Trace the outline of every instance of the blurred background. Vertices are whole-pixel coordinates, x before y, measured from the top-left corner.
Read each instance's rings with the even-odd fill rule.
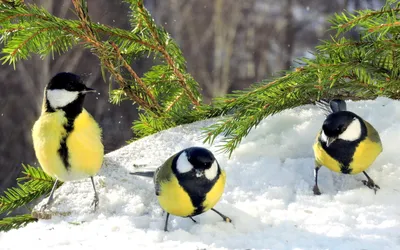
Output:
[[[205,102],[209,102],[214,97],[223,95],[237,89],[243,89],[254,83],[262,80],[281,70],[288,69],[293,65],[293,58],[305,56],[310,56],[309,52],[323,39],[327,39],[331,34],[326,31],[329,26],[327,20],[332,13],[346,10],[350,11],[367,8],[380,8],[383,4],[383,0],[333,0],[327,1],[313,0],[144,0],[145,4],[158,24],[163,25],[180,46],[187,60],[188,70],[200,84]],[[129,101],[123,102],[119,107],[108,102],[108,86],[102,79],[98,59],[82,48],[76,48],[61,56],[42,58],[34,56],[28,61],[19,62],[14,70],[12,65],[0,65],[0,194],[8,187],[15,185],[15,180],[21,170],[21,163],[37,165],[32,145],[31,129],[40,112],[44,87],[53,75],[62,71],[69,71],[81,75],[89,86],[98,90],[97,94],[87,96],[85,106],[100,124],[103,129],[104,141],[106,153],[125,145],[127,140],[133,137],[131,126],[137,115],[136,107]],[[89,12],[93,21],[128,29],[128,7],[122,1],[97,0],[89,2]],[[24,2],[39,4],[58,17],[73,18],[72,7],[71,0],[27,0]],[[145,59],[137,61],[133,67],[138,73],[143,73],[152,63]]]

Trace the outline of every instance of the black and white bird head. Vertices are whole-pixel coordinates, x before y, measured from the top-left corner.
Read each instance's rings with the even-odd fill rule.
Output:
[[[45,90],[46,91],[45,95],[46,95],[47,104],[50,108],[54,110],[58,109],[62,109],[72,103],[76,103],[81,106],[82,106],[86,93],[96,92],[95,90],[90,88],[86,87],[82,80],[79,76],[72,73],[64,72],[59,73],[52,78],[48,84]]]
[[[219,165],[211,151],[201,147],[191,147],[182,151],[178,158],[176,162],[176,169],[179,174],[188,174],[196,178],[205,178],[211,181],[215,179],[218,175],[219,171]]]
[[[340,111],[331,114],[327,117],[322,126],[321,141],[325,142],[327,147],[328,147],[334,142],[339,139],[352,142],[360,139],[362,135],[363,130],[362,129],[362,122],[360,117],[353,113],[348,111]]]

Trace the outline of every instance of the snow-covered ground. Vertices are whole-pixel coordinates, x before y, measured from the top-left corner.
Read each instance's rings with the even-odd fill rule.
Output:
[[[204,145],[214,151],[219,162],[227,170],[227,183],[224,195],[216,208],[234,220],[232,224],[224,223],[216,213],[208,212],[196,217],[199,223],[195,224],[189,219],[170,216],[169,232],[164,232],[163,227],[165,219],[155,197],[152,183],[150,179],[129,175],[129,171],[134,171],[134,164],[147,164],[153,169],[171,155],[185,147],[201,145],[201,127],[212,124],[215,120],[204,121],[171,129],[140,140],[107,155],[104,166],[96,179],[100,200],[100,209],[92,214],[90,207],[93,193],[89,179],[79,182],[64,184],[56,193],[56,201],[53,208],[60,214],[49,220],[30,224],[24,228],[0,234],[0,249],[146,249],[307,249],[338,249],[343,250],[366,249],[371,250],[400,249],[400,194],[399,190],[400,164],[399,142],[400,138],[400,103],[382,97],[374,101],[348,102],[348,108],[370,122],[380,133],[384,148],[383,152],[367,172],[381,188],[376,194],[361,183],[363,175],[347,176],[334,173],[325,168],[320,170],[319,185],[323,195],[317,196],[312,195],[313,177],[313,158],[312,145],[324,118],[323,112],[313,105],[286,111],[266,119],[246,137],[230,158],[226,154],[216,153],[217,146]]]

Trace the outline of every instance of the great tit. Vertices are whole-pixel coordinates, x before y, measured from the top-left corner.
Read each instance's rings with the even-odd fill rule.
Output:
[[[322,107],[329,112],[324,122],[313,147],[315,158],[315,167],[314,172],[315,184],[312,190],[316,196],[321,194],[318,185],[318,172],[321,166],[325,166],[331,170],[336,172],[340,172],[344,174],[356,174],[363,172],[367,179],[362,181],[364,185],[375,191],[380,188],[368,175],[365,171],[375,160],[382,151],[382,144],[378,133],[373,126],[354,113],[347,110],[345,101],[336,99],[329,101],[321,101]]]
[[[165,222],[164,231],[168,231],[168,219],[170,214],[182,217],[188,217],[194,222],[193,216],[201,214],[211,209],[213,211],[222,217],[224,221],[231,222],[231,219],[213,208],[222,196],[224,189],[226,178],[225,172],[219,165],[211,151],[201,147],[189,147],[175,154],[165,161],[166,162],[153,172],[134,172],[130,174],[148,177],[152,177],[155,185],[155,193],[158,199],[160,205],[167,213]]]
[[[90,177],[94,191],[94,199],[92,205],[96,209],[99,203],[99,199],[96,190],[93,178],[102,166],[104,151],[101,136],[101,129],[97,123],[93,118],[83,107],[84,99],[86,94],[94,92],[96,90],[86,87],[80,77],[74,74],[62,72],[55,75],[49,82],[44,90],[44,97],[41,114],[39,118],[35,123],[32,130],[33,143],[36,156],[40,165],[45,172],[56,179],[46,204],[42,206],[39,212],[33,211],[33,217],[49,219],[52,215],[44,211],[50,206],[53,201],[53,196],[59,180],[63,182],[77,180]]]

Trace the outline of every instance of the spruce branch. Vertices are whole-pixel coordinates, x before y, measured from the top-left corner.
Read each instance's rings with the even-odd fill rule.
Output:
[[[377,25],[377,26],[370,27],[368,30],[370,32],[378,32],[383,29],[387,29],[389,27],[391,28],[396,27],[400,27],[400,21],[398,21],[396,22],[390,23]],[[400,8],[399,9],[400,11]]]
[[[18,181],[17,187],[13,187],[9,188],[5,191],[3,196],[0,196],[0,214],[4,213],[9,212],[17,208],[25,205],[44,195],[49,194],[51,190],[54,183],[54,179],[47,175],[42,169],[33,167],[28,165],[23,165],[23,169],[22,174],[25,175],[17,179]],[[61,183],[58,187],[62,185]]]
[[[38,220],[37,219],[32,217],[30,214],[26,214],[24,215],[19,215],[12,217],[7,217],[3,219],[0,220],[0,233],[1,231],[5,232],[8,231],[12,229],[17,229],[23,227],[32,222],[36,222]]]
[[[358,11],[354,14],[348,13],[335,15],[331,21],[338,35],[339,39],[333,38],[317,46],[314,58],[302,58],[297,61],[300,66],[293,71],[284,71],[282,76],[266,80],[254,85],[249,90],[237,91],[222,98],[218,98],[213,101],[213,106],[218,115],[225,116],[213,125],[205,129],[204,136],[204,142],[213,143],[216,137],[221,134],[224,136],[220,146],[222,150],[231,154],[245,136],[265,118],[287,109],[291,109],[306,104],[313,104],[322,98],[327,99],[335,98],[355,100],[374,99],[379,96],[384,96],[394,99],[399,99],[400,69],[400,41],[398,37],[399,30],[398,25],[400,17],[400,5],[397,1],[389,0],[383,8],[378,11],[366,10]],[[344,31],[357,30],[361,36],[359,40],[346,39]]]
[[[2,62],[15,64],[17,61],[29,58],[32,53],[38,54],[43,57],[51,53],[64,53],[74,46],[79,44],[90,50],[101,62],[103,79],[105,76],[105,71],[109,72],[110,78],[118,84],[119,88],[111,91],[110,99],[114,103],[129,99],[138,104],[148,117],[145,123],[150,119],[158,119],[164,122],[140,134],[147,134],[155,128],[168,128],[177,124],[167,120],[178,120],[176,111],[181,109],[182,113],[189,113],[193,108],[200,105],[200,94],[198,84],[186,71],[185,61],[181,51],[177,45],[165,30],[157,25],[143,5],[143,1],[135,0],[125,0],[130,6],[132,13],[131,18],[132,30],[126,30],[102,24],[91,22],[86,0],[71,0],[78,20],[72,20],[59,18],[34,5],[13,6],[5,5],[0,6],[0,29],[3,34],[0,42],[4,44]],[[146,54],[152,54],[159,65],[168,67],[154,67],[141,77],[131,65],[132,61]],[[167,74],[168,78],[155,78]],[[166,96],[166,92],[175,96]],[[160,69],[164,71],[160,74]]]
[[[117,54],[119,59],[120,59],[124,66],[136,82],[137,83],[142,87],[146,94],[151,100],[157,110],[161,110],[161,108],[156,99],[152,93],[142,80],[127,62],[122,55],[117,45],[113,42],[111,44]]]
[[[150,14],[148,12],[144,7],[143,2],[143,0],[137,0],[137,4],[139,12],[142,16],[153,37],[157,43],[158,45],[157,47],[160,52],[165,58],[169,66],[171,67],[178,78],[181,86],[185,91],[188,96],[191,100],[193,104],[194,105],[199,107],[200,103],[197,98],[196,98],[194,93],[190,90],[188,86],[185,78],[181,71],[178,68],[168,51],[165,49],[164,42],[161,41],[156,31],[156,26],[155,26]]]
[[[11,1],[7,0],[0,0],[0,3],[6,5],[10,6],[11,7],[15,7],[20,6],[24,4],[24,0],[15,0],[13,1],[9,0]]]
[[[363,26],[364,25],[369,25],[373,24],[375,20],[383,16],[392,16],[396,19],[396,16],[400,10],[400,3],[396,0],[387,0],[385,5],[381,9],[376,11],[368,10],[359,10],[354,13],[355,14],[344,11],[343,13],[333,15],[333,16],[329,21],[333,24],[332,29],[337,30],[337,35],[342,34],[340,33],[346,32],[352,29],[357,25]]]

